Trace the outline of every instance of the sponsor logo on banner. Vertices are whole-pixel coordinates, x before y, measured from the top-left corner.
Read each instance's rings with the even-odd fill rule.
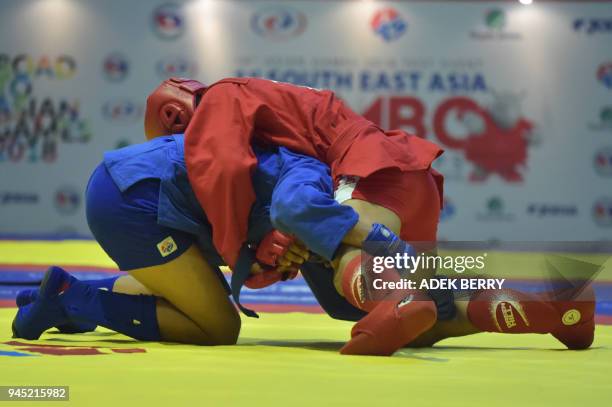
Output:
[[[0,205],[26,205],[37,204],[39,201],[39,195],[36,193],[20,192],[4,191],[0,191]]]
[[[578,18],[573,21],[573,29],[577,32],[585,33],[589,35],[598,34],[607,34],[612,33],[612,17],[610,18]]]
[[[440,221],[447,221],[454,217],[456,212],[456,207],[453,201],[449,198],[444,196],[443,207],[440,214]]]
[[[77,70],[77,64],[75,58],[66,54],[55,57],[46,56],[34,57],[28,54],[18,54],[14,56],[0,53],[0,164],[4,161],[36,163],[42,161],[48,163],[56,162],[58,155],[58,143],[87,143],[91,137],[89,123],[80,116],[80,103],[78,99],[62,98],[58,96],[35,98],[35,88],[40,84],[55,81],[68,81],[73,79]],[[61,88],[71,89],[69,85]]]
[[[157,62],[156,67],[158,75],[164,79],[172,76],[179,77],[193,77],[197,71],[197,65],[195,61],[179,56],[171,56],[169,57],[164,57]]]
[[[398,39],[408,30],[408,23],[399,13],[396,9],[389,7],[376,11],[370,22],[371,27],[374,32],[381,37],[382,37],[385,42],[390,42]]]
[[[506,19],[506,15],[504,11],[500,9],[493,9],[486,12],[485,17],[485,22],[487,27],[492,30],[502,31],[506,26],[507,22]]]
[[[477,214],[476,218],[481,221],[511,221],[515,218],[514,214],[508,213],[505,208],[505,204],[502,198],[498,196],[494,196],[485,201],[485,211]]]
[[[182,36],[185,30],[185,19],[181,4],[171,3],[167,3],[161,5],[154,9],[152,16],[152,25],[154,33],[160,38],[166,40],[173,40]]]
[[[608,227],[612,226],[612,198],[608,197],[602,197],[596,201],[593,207],[593,218],[596,224],[600,225],[598,226]]]
[[[81,191],[74,187],[69,186],[65,186],[58,189],[55,194],[54,199],[55,206],[58,212],[63,215],[71,215],[76,213],[80,206],[81,202]]]
[[[523,36],[519,33],[514,31],[507,30],[508,20],[506,12],[502,9],[497,8],[486,11],[483,17],[483,24],[470,32],[470,38],[477,40],[521,40]]]
[[[103,69],[104,77],[108,80],[112,82],[120,82],[124,80],[127,76],[129,72],[129,63],[127,58],[122,54],[117,52],[113,52],[106,57],[103,62]]]
[[[128,99],[117,99],[105,102],[102,107],[102,113],[104,118],[109,121],[123,123],[129,123],[141,120],[143,112],[143,106],[140,104]]]
[[[595,153],[594,160],[594,167],[596,172],[601,176],[608,177],[612,176],[612,147],[605,147],[600,149]]]
[[[605,106],[600,109],[598,121],[590,123],[588,126],[590,130],[599,131],[612,131],[612,106]]]
[[[280,5],[276,5],[264,8],[254,13],[251,19],[251,28],[256,34],[267,39],[280,40],[285,40],[299,36],[305,31],[307,24],[307,19],[304,13],[291,7]]]
[[[537,203],[532,203],[527,206],[527,214],[531,216],[540,217],[572,217],[577,216],[578,212],[577,206],[572,204],[559,204]]]
[[[608,89],[612,89],[612,62],[606,62],[608,63],[603,63],[598,67],[597,72],[597,79],[607,87]]]

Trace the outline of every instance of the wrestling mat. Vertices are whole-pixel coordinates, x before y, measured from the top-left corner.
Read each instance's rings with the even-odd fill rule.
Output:
[[[0,385],[47,385],[70,386],[70,403],[81,406],[166,406],[321,406],[402,405],[505,406],[530,405],[545,406],[608,405],[612,399],[609,372],[612,361],[612,326],[598,325],[594,346],[588,351],[567,351],[550,336],[481,334],[447,340],[430,349],[405,349],[388,358],[340,356],[337,351],[347,339],[351,324],[332,320],[324,314],[312,312],[262,313],[259,320],[244,318],[240,341],[238,346],[203,347],[158,343],[142,343],[100,328],[96,332],[80,335],[63,335],[50,330],[38,341],[12,340],[10,325],[16,309],[3,307],[0,311]],[[5,279],[2,288],[4,295],[30,278],[37,278],[44,264],[55,263],[88,275],[112,273],[112,265],[92,242],[0,242],[0,271]],[[317,311],[307,304],[306,311]],[[21,402],[19,405],[45,404]],[[5,298],[5,306],[12,301]]]

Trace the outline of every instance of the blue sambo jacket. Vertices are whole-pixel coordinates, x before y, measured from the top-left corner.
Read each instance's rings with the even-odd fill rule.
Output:
[[[294,153],[284,148],[261,148],[254,146],[258,165],[252,177],[256,200],[251,209],[247,244],[243,248],[232,277],[231,291],[237,304],[247,315],[256,316],[254,312],[243,308],[239,302],[239,292],[254,259],[254,247],[273,228],[292,234],[302,241],[310,250],[326,259],[331,260],[345,235],[357,222],[358,216],[352,208],[337,203],[333,197],[333,187],[329,167],[314,158]],[[184,156],[183,134],[157,138],[147,142],[105,153],[104,162],[118,188],[123,191],[143,179],[155,178],[160,180],[160,192],[158,210],[158,223],[196,236],[199,248],[211,266],[217,268],[225,264],[212,243],[212,230],[205,214],[198,202],[188,179]],[[234,278],[237,273],[241,274],[240,278]]]

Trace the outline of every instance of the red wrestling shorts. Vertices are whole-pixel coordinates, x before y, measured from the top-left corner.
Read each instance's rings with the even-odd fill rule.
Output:
[[[400,238],[406,241],[413,241],[432,242],[436,240],[439,219],[443,196],[443,176],[433,169],[405,172],[393,168],[378,171],[364,178],[349,176],[341,176],[334,194],[336,201],[342,203],[350,199],[357,199],[366,201],[386,208],[398,215],[402,224]]]

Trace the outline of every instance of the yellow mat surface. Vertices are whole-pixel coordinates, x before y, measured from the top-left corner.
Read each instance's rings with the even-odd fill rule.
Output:
[[[594,347],[587,351],[567,351],[550,336],[484,334],[447,340],[430,349],[400,351],[393,357],[351,357],[338,355],[337,351],[347,337],[351,324],[334,321],[323,315],[301,314],[263,314],[260,320],[245,319],[239,346],[207,347],[135,342],[126,337],[101,329],[93,333],[81,335],[63,335],[49,331],[39,341],[11,344],[10,325],[15,309],[0,309],[0,353],[26,354],[31,356],[0,356],[0,385],[70,385],[70,402],[64,404],[85,406],[440,406],[605,406],[611,403],[612,327],[598,326]],[[61,353],[96,352],[92,355],[48,355],[48,349]]]
[[[332,320],[324,315],[295,313],[285,314],[262,314],[259,320],[244,318],[239,346],[203,347],[168,344],[136,342],[126,337],[103,329],[84,335],[63,335],[51,331],[35,342],[11,339],[10,324],[16,309],[0,309],[0,385],[70,385],[70,402],[50,405],[105,406],[305,406],[312,407],[349,406],[612,406],[612,326],[598,326],[594,345],[589,351],[569,352],[551,336],[482,334],[443,341],[434,348],[417,350],[402,350],[390,358],[340,356],[337,351],[348,338],[351,324]],[[0,264],[84,265],[113,268],[114,264],[94,242],[18,242],[2,241],[0,245]],[[18,402],[19,406],[48,404],[48,402]],[[0,402],[0,406],[15,403]]]

